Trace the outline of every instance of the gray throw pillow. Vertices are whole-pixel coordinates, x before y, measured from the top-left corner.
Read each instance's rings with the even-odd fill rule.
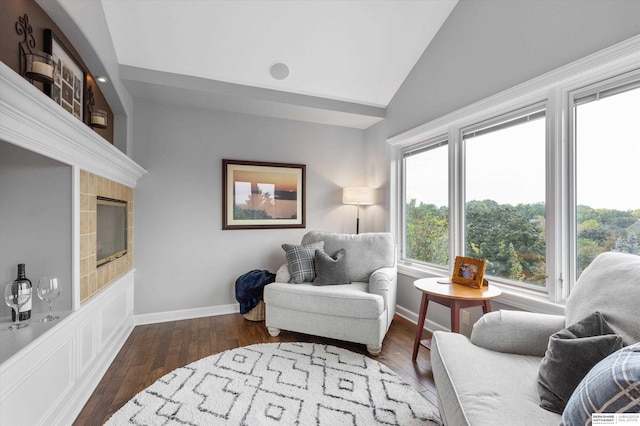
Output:
[[[346,253],[345,249],[338,250],[333,256],[329,256],[322,248],[315,251],[315,257],[316,277],[313,282],[314,285],[350,284],[349,273],[346,262]]]
[[[623,340],[621,336],[616,335],[599,312],[595,312],[582,320],[558,332],[551,336],[546,354],[540,365],[538,380],[538,389],[541,400],[541,407],[553,412],[561,414],[575,389],[588,372],[599,362],[607,356],[623,347]]]
[[[288,268],[291,278],[292,283],[312,282],[315,277],[315,268],[314,257],[316,249],[320,249],[324,248],[324,240],[310,244],[304,245],[282,244],[288,264]]]

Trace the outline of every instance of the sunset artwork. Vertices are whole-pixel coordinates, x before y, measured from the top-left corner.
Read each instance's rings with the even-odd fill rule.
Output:
[[[239,170],[234,172],[233,180],[234,186],[234,202],[237,209],[246,211],[259,212],[265,212],[269,219],[295,219],[297,212],[297,204],[298,180],[297,175],[289,172],[256,172]],[[234,219],[238,218],[234,213]]]
[[[239,164],[229,163],[233,160],[225,160],[225,205],[226,229],[232,227],[300,227],[303,223],[303,200],[304,166],[296,165],[276,165],[279,163],[245,163]]]

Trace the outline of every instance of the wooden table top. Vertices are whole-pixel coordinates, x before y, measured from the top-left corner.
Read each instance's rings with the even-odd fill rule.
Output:
[[[466,285],[451,283],[451,277],[438,277],[436,278],[429,278],[419,279],[414,282],[414,286],[419,290],[428,294],[445,298],[465,300],[486,300],[495,298],[501,295],[501,289],[491,285],[485,286],[481,289],[471,287]]]

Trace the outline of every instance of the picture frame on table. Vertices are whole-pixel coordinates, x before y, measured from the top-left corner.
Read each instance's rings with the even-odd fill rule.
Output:
[[[81,121],[84,122],[85,116],[86,72],[78,61],[51,29],[45,29],[44,34],[44,46],[45,52],[53,56],[54,60],[54,81],[50,84],[45,84],[45,93],[58,104]]]
[[[305,192],[306,172],[306,165],[285,163],[247,161],[222,159],[223,203],[223,230],[242,229],[264,229],[305,228],[306,190]]]
[[[451,280],[454,283],[466,285],[477,288],[482,288],[484,280],[484,275],[486,267],[486,260],[477,259],[468,257],[456,256],[453,273]]]

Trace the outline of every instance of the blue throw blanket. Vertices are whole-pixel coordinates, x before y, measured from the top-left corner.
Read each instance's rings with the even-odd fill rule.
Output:
[[[276,274],[274,274],[266,270],[256,270],[258,269],[247,272],[236,279],[235,286],[236,299],[240,305],[240,313],[244,314],[254,308],[263,297],[264,286],[275,281]]]

